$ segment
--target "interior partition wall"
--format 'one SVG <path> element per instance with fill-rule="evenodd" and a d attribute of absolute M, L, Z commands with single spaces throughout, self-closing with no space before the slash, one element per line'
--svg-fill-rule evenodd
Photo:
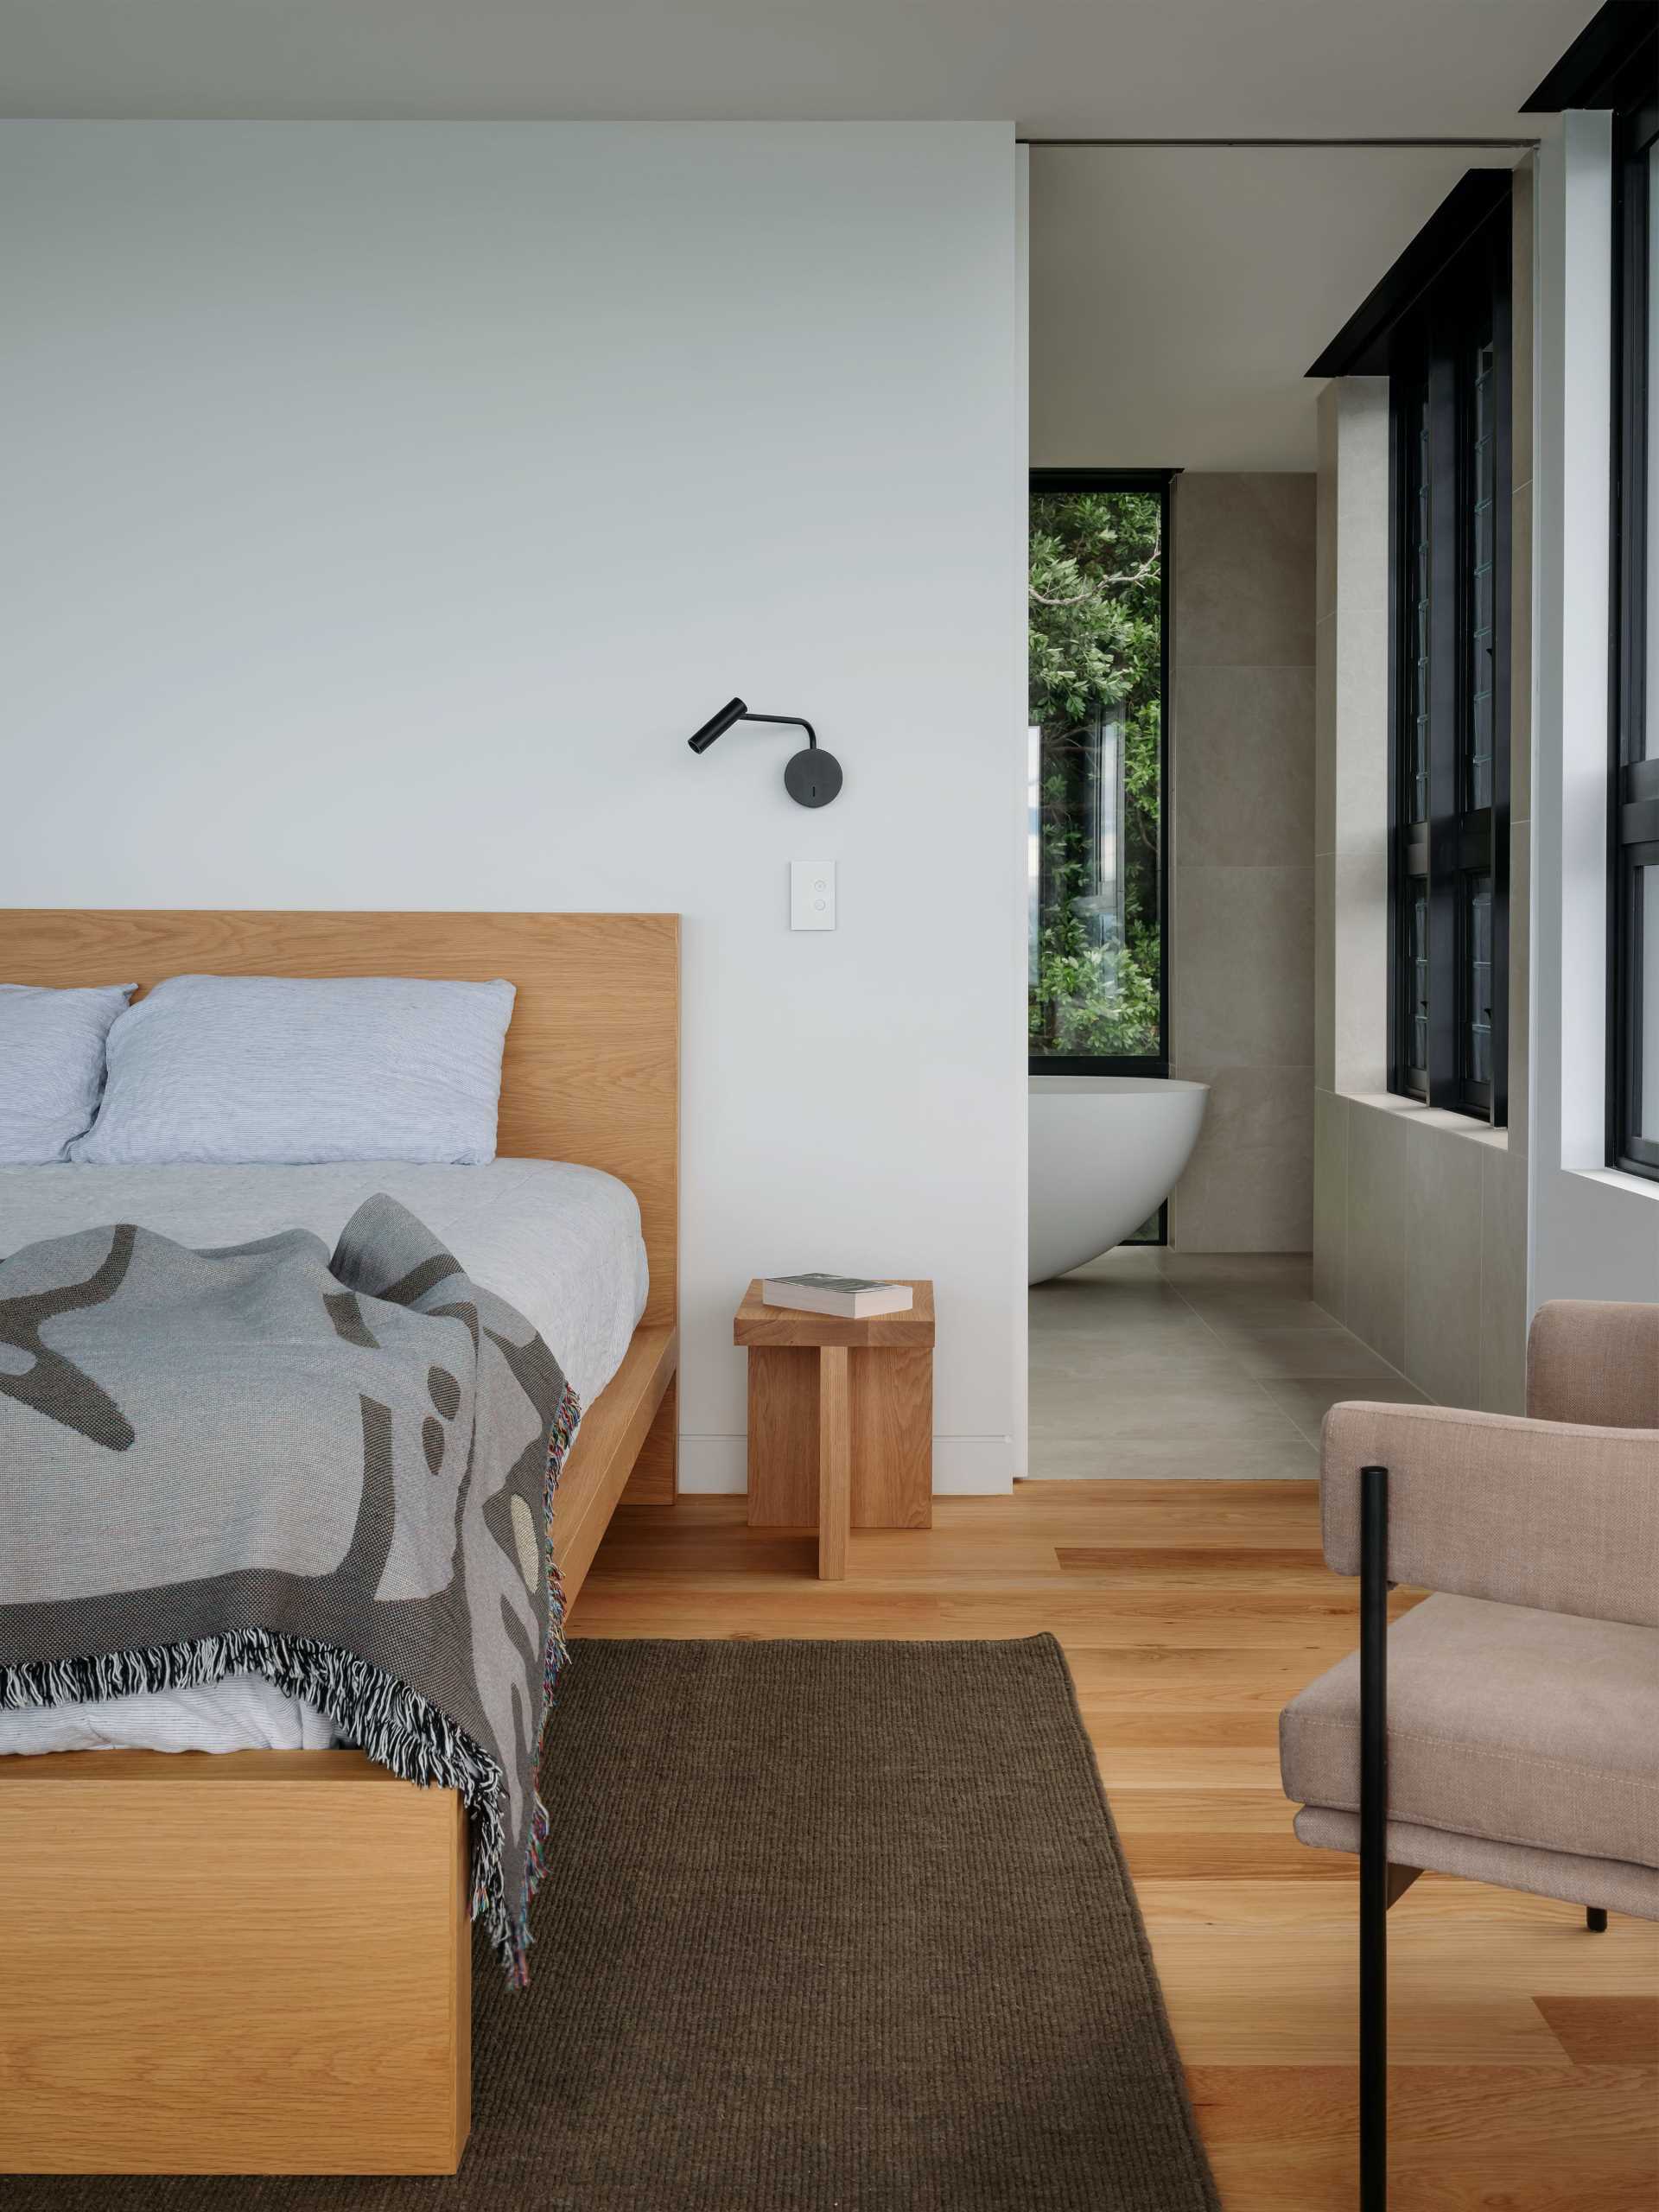
<path fill-rule="evenodd" d="M 1012 124 L 0 123 L 0 310 L 26 341 L 0 346 L 0 414 L 15 425 L 3 493 L 13 560 L 0 594 L 0 657 L 13 709 L 0 853 L 9 905 L 674 912 L 683 917 L 682 1487 L 741 1492 L 747 1471 L 744 1361 L 732 1343 L 731 1285 L 780 1268 L 926 1271 L 942 1285 L 933 1468 L 940 1491 L 1005 1491 L 1023 1465 L 1026 1084 L 1007 1046 L 1023 999 L 1021 531 L 1027 461 Z M 715 702 L 733 694 L 807 715 L 847 771 L 836 804 L 808 816 L 784 791 L 779 748 L 758 740 L 697 760 L 684 738 Z M 790 931 L 789 860 L 804 853 L 840 868 L 837 929 Z"/>

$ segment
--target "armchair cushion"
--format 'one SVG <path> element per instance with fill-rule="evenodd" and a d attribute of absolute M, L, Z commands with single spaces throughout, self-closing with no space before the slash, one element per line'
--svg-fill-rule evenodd
<path fill-rule="evenodd" d="M 1389 1576 L 1392 1581 L 1509 1605 L 1659 1629 L 1659 1431 L 1565 1424 L 1437 1407 L 1355 1402 L 1335 1405 L 1325 1417 L 1322 1437 L 1321 1502 L 1325 1556 L 1333 1572 L 1351 1576 L 1360 1572 L 1360 1470 L 1370 1463 L 1389 1469 Z"/>
<path fill-rule="evenodd" d="M 1510 1845 L 1659 1868 L 1659 1630 L 1446 1595 L 1430 1598 L 1393 1624 L 1389 1636 L 1389 1807 L 1390 1820 Z M 1302 1692 L 1281 1714 L 1281 1774 L 1287 1796 L 1306 1805 L 1355 1813 L 1359 1802 L 1359 1663 L 1353 1654 Z"/>
<path fill-rule="evenodd" d="M 1534 1317 L 1529 1337 L 1526 1410 L 1529 1417 L 1555 1421 L 1659 1430 L 1659 1305 L 1554 1300 L 1541 1306 Z"/>

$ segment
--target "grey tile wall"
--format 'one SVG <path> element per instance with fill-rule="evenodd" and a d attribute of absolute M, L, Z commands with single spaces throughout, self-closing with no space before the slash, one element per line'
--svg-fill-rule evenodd
<path fill-rule="evenodd" d="M 1406 1373 L 1407 1231 L 1411 1207 L 1407 1125 L 1402 1116 L 1351 1099 L 1348 1101 L 1348 1168 L 1344 1309 L 1336 1318 Z"/>
<path fill-rule="evenodd" d="M 1183 1070 L 1249 1066 L 1297 1066 L 1312 1071 L 1313 1038 L 1312 988 L 1313 871 L 1310 865 L 1191 866 L 1177 861 L 1179 963 L 1176 983 L 1175 1016 L 1178 1056 Z"/>
<path fill-rule="evenodd" d="M 1307 1252 L 1313 1243 L 1313 1188 L 1309 1169 L 1314 1149 L 1313 1090 L 1306 1064 L 1268 1066 L 1235 1065 L 1214 1067 L 1206 1077 L 1211 1085 L 1205 1139 L 1182 1182 L 1178 1218 L 1182 1227 L 1177 1249 L 1218 1253 Z M 1200 1224 L 1205 1241 L 1201 1248 L 1191 1243 L 1185 1230 L 1192 1222 Z"/>
<path fill-rule="evenodd" d="M 1311 665 L 1315 615 L 1316 477 L 1313 473 L 1187 474 L 1177 480 L 1175 525 L 1177 606 L 1175 632 L 1180 661 L 1188 665 Z"/>
<path fill-rule="evenodd" d="M 1312 1241 L 1315 786 L 1316 478 L 1314 474 L 1186 474 L 1176 485 L 1173 607 L 1173 1059 L 1174 1072 L 1212 1085 L 1204 1133 L 1172 1205 L 1172 1241 L 1183 1251 L 1227 1253 L 1306 1251 Z"/>
<path fill-rule="evenodd" d="M 1482 1258 L 1482 1178 L 1484 1143 L 1439 1125 L 1439 1116 L 1407 1117 L 1406 1329 L 1403 1370 L 1427 1394 L 1443 1404 L 1476 1406 L 1480 1389 Z"/>
<path fill-rule="evenodd" d="M 1179 864 L 1183 867 L 1306 867 L 1313 829 L 1313 782 L 1309 772 L 1313 716 L 1314 671 L 1310 664 L 1245 665 L 1193 664 L 1184 649 L 1177 682 L 1181 772 L 1179 806 Z"/>
<path fill-rule="evenodd" d="M 1524 1409 L 1528 1282 L 1527 1161 L 1506 1147 L 1487 1147 L 1482 1152 L 1480 1348 L 1478 1392 L 1470 1402 L 1486 1412 L 1518 1413 Z"/>
<path fill-rule="evenodd" d="M 1344 1312 L 1347 1250 L 1348 1139 L 1349 1101 L 1323 1086 L 1314 1091 L 1314 1173 L 1312 1295 L 1316 1302 L 1339 1319 Z"/>

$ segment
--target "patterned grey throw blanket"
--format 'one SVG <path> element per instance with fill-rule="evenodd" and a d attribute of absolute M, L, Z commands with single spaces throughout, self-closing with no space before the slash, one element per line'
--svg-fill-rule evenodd
<path fill-rule="evenodd" d="M 474 1283 L 414 1215 L 384 1194 L 359 1208 L 331 1257 L 320 1238 L 299 1230 L 238 1247 L 199 1252 L 130 1224 L 46 1240 L 0 1262 L 0 1703 L 36 1706 L 202 1683 L 249 1670 L 326 1711 L 347 1738 L 400 1777 L 459 1789 L 470 1814 L 474 1906 L 514 1980 L 525 1980 L 526 1916 L 547 1827 L 534 1783 L 547 1696 L 563 1652 L 562 1606 L 548 1539 L 553 1488 L 579 1412 L 553 1355 L 517 1311 Z"/>

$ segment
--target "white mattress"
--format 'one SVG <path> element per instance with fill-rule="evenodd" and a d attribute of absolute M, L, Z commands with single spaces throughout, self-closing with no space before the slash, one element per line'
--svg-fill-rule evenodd
<path fill-rule="evenodd" d="M 513 1304 L 543 1336 L 586 1408 L 616 1372 L 645 1306 L 649 1278 L 636 1198 L 623 1183 L 601 1172 L 565 1163 L 513 1159 L 474 1166 L 367 1162 L 314 1166 L 123 1167 L 80 1165 L 0 1168 L 0 1253 L 89 1226 L 128 1220 L 197 1247 L 233 1243 L 296 1226 L 311 1229 L 330 1244 L 361 1200 L 381 1191 L 404 1203 L 442 1240 L 473 1278 Z M 218 1750 L 310 1745 L 326 1738 L 327 1724 L 308 1708 L 244 1679 L 203 1690 L 145 1694 L 99 1705 L 0 1713 L 0 1754 L 105 1747 Z"/>

